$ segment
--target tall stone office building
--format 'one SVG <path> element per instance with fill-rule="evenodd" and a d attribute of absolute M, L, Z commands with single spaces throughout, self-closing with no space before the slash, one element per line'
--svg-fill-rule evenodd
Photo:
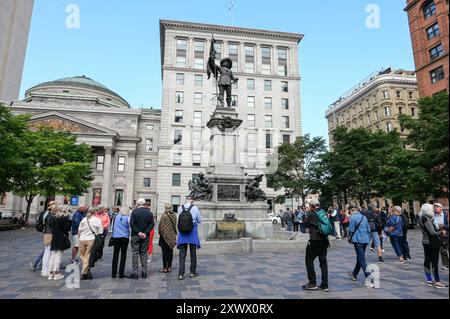
<path fill-rule="evenodd" d="M 210 130 L 205 126 L 217 104 L 216 85 L 214 78 L 208 80 L 206 74 L 206 66 L 209 56 L 212 33 L 216 41 L 217 65 L 223 57 L 230 57 L 233 62 L 233 71 L 240 81 L 233 86 L 232 106 L 236 109 L 243 123 L 239 129 L 240 138 L 239 145 L 241 157 L 240 162 L 249 176 L 253 176 L 265 169 L 267 156 L 282 142 L 293 142 L 301 133 L 300 84 L 298 53 L 298 45 L 303 36 L 299 34 L 184 22 L 160 20 L 161 42 L 161 58 L 163 89 L 158 169 L 158 206 L 162 207 L 167 200 L 175 206 L 179 205 L 189 191 L 187 186 L 194 174 L 207 171 L 210 153 Z M 272 189 L 266 189 L 268 196 L 273 198 L 276 194 Z M 290 202 L 288 206 L 297 204 Z"/>
<path fill-rule="evenodd" d="M 26 51 L 34 1 L 35 0 L 2 0 L 0 3 L 0 100 L 14 100 L 19 98 L 19 94 Z"/>

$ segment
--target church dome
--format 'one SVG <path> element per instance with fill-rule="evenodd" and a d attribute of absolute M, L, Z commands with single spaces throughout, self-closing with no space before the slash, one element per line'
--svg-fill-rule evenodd
<path fill-rule="evenodd" d="M 25 98 L 29 98 L 34 94 L 55 94 L 65 96 L 80 96 L 95 97 L 113 106 L 121 108 L 130 108 L 129 103 L 119 95 L 102 84 L 90 78 L 83 75 L 84 76 L 75 76 L 42 83 L 35 86 L 29 89 L 25 92 Z"/>

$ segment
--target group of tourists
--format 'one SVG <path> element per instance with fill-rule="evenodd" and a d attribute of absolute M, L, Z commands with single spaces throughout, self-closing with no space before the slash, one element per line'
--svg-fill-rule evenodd
<path fill-rule="evenodd" d="M 320 209 L 319 201 L 312 199 L 306 209 L 306 217 L 303 223 L 308 230 L 310 238 L 306 249 L 305 262 L 308 279 L 308 283 L 302 286 L 304 290 L 316 290 L 329 291 L 328 282 L 328 274 L 327 251 L 330 246 L 329 236 L 333 234 L 333 227 L 336 238 L 340 237 L 337 221 L 330 218 L 341 214 L 339 222 L 344 221 L 347 226 L 343 237 L 348 236 L 348 242 L 354 246 L 356 257 L 356 264 L 353 270 L 348 272 L 348 276 L 356 282 L 361 269 L 365 277 L 365 287 L 372 288 L 377 288 L 371 279 L 371 272 L 367 264 L 365 254 L 368 246 L 377 251 L 379 263 L 385 263 L 382 256 L 383 248 L 383 238 L 388 238 L 398 258 L 397 263 L 402 264 L 411 259 L 407 237 L 408 225 L 408 217 L 399 205 L 392 207 L 386 216 L 374 206 L 370 205 L 367 209 L 350 206 L 348 213 L 340 213 L 336 207 L 332 207 L 327 213 Z M 421 207 L 419 217 L 419 224 L 422 230 L 423 236 L 422 242 L 425 256 L 424 269 L 427 284 L 440 289 L 447 287 L 440 281 L 439 272 L 439 255 L 441 255 L 443 265 L 442 270 L 448 271 L 448 233 L 449 215 L 443 212 L 441 203 L 425 204 Z M 317 286 L 316 274 L 314 268 L 314 261 L 317 257 L 319 261 L 322 277 L 321 285 Z"/>
<path fill-rule="evenodd" d="M 103 261 L 103 253 L 108 236 L 110 234 L 107 246 L 113 248 L 113 256 L 111 262 L 111 278 L 123 278 L 138 279 L 140 266 L 140 278 L 148 278 L 148 269 L 147 265 L 151 259 L 147 257 L 152 254 L 153 238 L 155 223 L 153 214 L 146 203 L 145 199 L 139 199 L 134 210 L 128 208 L 114 207 L 111 212 L 108 208 L 100 207 L 79 207 L 73 214 L 69 206 L 61 205 L 55 201 L 50 202 L 47 209 L 39 214 L 36 221 L 36 229 L 43 233 L 44 249 L 31 263 L 31 267 L 34 272 L 42 264 L 41 275 L 49 280 L 59 280 L 64 278 L 64 272 L 60 269 L 64 251 L 72 248 L 71 263 L 76 264 L 80 262 L 77 258 L 78 253 L 81 261 L 81 280 L 90 280 L 94 278 L 91 272 L 97 262 Z M 202 221 L 199 209 L 194 205 L 192 197 L 187 197 L 186 203 L 178 208 L 178 215 L 174 212 L 171 204 L 166 204 L 158 225 L 159 239 L 158 243 L 161 248 L 163 266 L 158 272 L 163 273 L 172 273 L 173 253 L 176 246 L 179 250 L 179 270 L 178 279 L 183 281 L 185 273 L 185 264 L 187 253 L 189 247 L 191 263 L 189 278 L 197 277 L 197 249 L 201 247 L 198 232 L 198 226 Z M 132 275 L 125 275 L 127 252 L 130 243 L 132 254 Z"/>

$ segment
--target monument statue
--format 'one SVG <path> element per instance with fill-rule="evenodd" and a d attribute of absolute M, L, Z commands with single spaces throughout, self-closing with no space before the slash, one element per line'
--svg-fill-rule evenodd
<path fill-rule="evenodd" d="M 232 94 L 232 84 L 238 82 L 238 78 L 234 77 L 232 70 L 231 71 L 233 63 L 231 59 L 227 57 L 222 59 L 219 66 L 215 62 L 216 56 L 216 52 L 214 48 L 215 40 L 213 36 L 211 43 L 210 56 L 208 62 L 208 70 L 207 68 L 208 79 L 210 79 L 212 73 L 217 80 L 219 73 L 220 77 L 218 80 L 218 87 L 219 91 L 217 95 L 221 107 L 224 107 L 224 96 L 226 91 L 226 98 L 227 106 L 231 108 Z"/>
<path fill-rule="evenodd" d="M 260 174 L 248 182 L 245 188 L 245 194 L 247 201 L 252 201 L 250 202 L 259 201 L 265 201 L 267 198 L 265 193 L 260 187 L 260 183 L 262 182 L 263 174 Z"/>
<path fill-rule="evenodd" d="M 189 190 L 191 191 L 189 196 L 193 197 L 194 200 L 199 200 L 210 201 L 212 200 L 213 190 L 213 185 L 209 182 L 208 178 L 206 178 L 202 172 L 200 172 L 197 177 L 193 178 L 189 183 Z"/>

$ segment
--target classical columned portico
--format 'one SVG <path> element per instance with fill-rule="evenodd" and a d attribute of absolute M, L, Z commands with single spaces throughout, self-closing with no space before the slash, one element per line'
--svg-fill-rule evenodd
<path fill-rule="evenodd" d="M 102 206 L 110 207 L 112 202 L 111 201 L 111 193 L 112 185 L 111 187 L 112 167 L 112 160 L 113 148 L 111 147 L 105 147 L 104 169 L 103 172 L 102 194 L 101 203 Z"/>

